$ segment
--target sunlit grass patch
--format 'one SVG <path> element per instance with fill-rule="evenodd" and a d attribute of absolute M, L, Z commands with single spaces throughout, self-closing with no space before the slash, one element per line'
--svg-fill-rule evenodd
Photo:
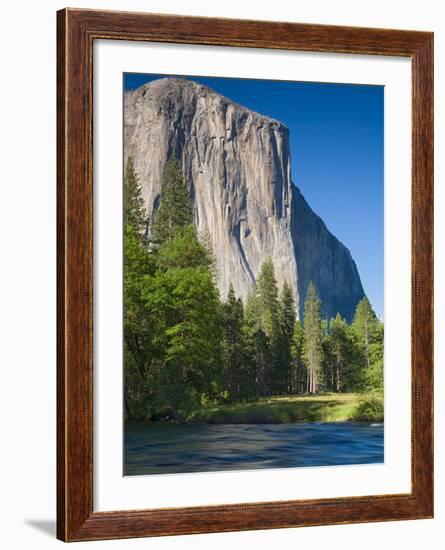
<path fill-rule="evenodd" d="M 379 398 L 374 397 L 371 401 L 369 397 L 354 393 L 330 394 L 287 396 L 277 396 L 262 398 L 254 402 L 219 405 L 203 408 L 194 412 L 191 417 L 190 421 L 220 424 L 254 424 L 304 422 L 328 422 L 361 420 L 372 421 L 381 421 L 383 417 L 383 401 L 379 402 Z"/>

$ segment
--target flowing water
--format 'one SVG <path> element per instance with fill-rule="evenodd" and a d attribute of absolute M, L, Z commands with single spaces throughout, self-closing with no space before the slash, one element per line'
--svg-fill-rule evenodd
<path fill-rule="evenodd" d="M 199 424 L 179 425 L 160 423 L 126 424 L 125 429 L 125 475 L 136 475 L 275 468 L 382 463 L 384 459 L 384 449 L 383 424 L 345 422 L 329 423 L 261 424 L 237 424 L 215 425 Z"/>

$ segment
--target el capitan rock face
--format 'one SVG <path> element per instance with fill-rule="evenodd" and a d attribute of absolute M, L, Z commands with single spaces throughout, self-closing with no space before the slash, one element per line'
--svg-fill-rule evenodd
<path fill-rule="evenodd" d="M 356 266 L 347 248 L 330 233 L 323 222 L 310 208 L 299 190 L 291 183 L 288 130 L 283 124 L 232 102 L 211 89 L 192 81 L 176 78 L 165 78 L 152 82 L 124 95 L 124 157 L 132 156 L 142 189 L 142 193 L 150 220 L 159 203 L 163 168 L 167 160 L 173 156 L 181 160 L 190 189 L 198 234 L 207 229 L 211 236 L 219 274 L 218 287 L 224 300 L 231 281 L 237 295 L 244 299 L 259 273 L 262 262 L 269 257 L 273 260 L 278 286 L 286 279 L 295 290 L 297 308 L 301 318 L 305 294 L 310 281 L 314 282 L 323 304 L 325 314 L 332 317 L 338 312 L 349 320 L 364 292 Z"/>

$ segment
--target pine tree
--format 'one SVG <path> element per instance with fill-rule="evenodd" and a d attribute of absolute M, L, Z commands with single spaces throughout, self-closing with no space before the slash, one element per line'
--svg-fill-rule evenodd
<path fill-rule="evenodd" d="M 370 368 L 371 364 L 370 351 L 370 344 L 372 340 L 376 318 L 376 316 L 366 295 L 357 305 L 353 321 L 353 328 L 363 348 L 367 368 Z"/>
<path fill-rule="evenodd" d="M 253 284 L 247 296 L 245 308 L 245 325 L 252 334 L 261 328 L 261 308 L 259 292 L 256 284 Z"/>
<path fill-rule="evenodd" d="M 329 344 L 329 352 L 331 367 L 330 385 L 329 390 L 337 392 L 345 391 L 350 382 L 350 364 L 352 360 L 352 344 L 349 337 L 348 326 L 345 320 L 337 313 L 336 317 L 331 320 L 329 325 L 330 331 L 328 340 Z"/>
<path fill-rule="evenodd" d="M 136 174 L 132 157 L 128 157 L 126 165 L 124 181 L 124 226 L 131 226 L 138 234 L 142 234 L 146 229 L 147 222 L 144 204 L 141 193 L 141 188 Z"/>
<path fill-rule="evenodd" d="M 269 395 L 271 391 L 270 368 L 272 358 L 270 341 L 262 327 L 261 300 L 257 285 L 254 284 L 247 297 L 245 309 L 244 324 L 244 330 L 247 354 L 255 382 L 255 393 L 262 396 Z"/>
<path fill-rule="evenodd" d="M 296 319 L 293 332 L 291 352 L 292 358 L 291 385 L 291 393 L 303 393 L 306 391 L 307 383 L 307 373 L 304 362 L 304 330 L 302 322 Z"/>
<path fill-rule="evenodd" d="M 157 243 L 162 243 L 173 238 L 181 229 L 193 223 L 192 208 L 185 177 L 178 159 L 170 159 L 166 164 L 164 169 L 162 182 L 160 206 L 155 215 L 152 230 L 153 240 Z"/>
<path fill-rule="evenodd" d="M 291 386 L 292 358 L 292 341 L 296 315 L 295 312 L 295 303 L 292 289 L 286 280 L 282 288 L 279 299 L 279 333 L 278 366 L 276 373 L 277 377 L 275 386 L 279 393 L 289 393 Z"/>
<path fill-rule="evenodd" d="M 230 284 L 228 293 L 227 300 L 222 306 L 223 344 L 223 351 L 226 381 L 228 391 L 230 400 L 236 401 L 247 397 L 249 393 L 248 389 L 249 384 L 248 375 L 248 365 L 246 361 L 246 348 L 243 331 L 244 314 L 242 301 L 236 298 L 232 283 Z"/>
<path fill-rule="evenodd" d="M 147 250 L 147 244 L 144 234 L 146 227 L 145 213 L 141 190 L 131 157 L 129 157 L 126 166 L 124 182 L 124 267 L 123 271 L 124 283 L 124 400 L 127 419 L 136 418 L 144 418 L 146 414 L 146 401 L 151 391 L 148 382 L 149 372 L 153 356 L 152 337 L 152 320 L 145 310 L 141 296 L 144 277 L 154 273 L 156 268 L 154 256 Z"/>
<path fill-rule="evenodd" d="M 199 240 L 203 247 L 205 251 L 207 258 L 208 264 L 212 273 L 213 278 L 215 285 L 217 282 L 219 277 L 219 273 L 217 265 L 217 260 L 213 248 L 212 237 L 208 228 L 204 227 L 199 236 Z"/>
<path fill-rule="evenodd" d="M 304 305 L 304 334 L 305 338 L 304 345 L 304 357 L 308 372 L 307 387 L 307 393 L 315 394 L 319 393 L 320 385 L 320 374 L 322 359 L 322 338 L 321 315 L 321 303 L 318 297 L 315 287 L 312 282 L 309 285 Z"/>
<path fill-rule="evenodd" d="M 321 366 L 319 378 L 319 391 L 329 392 L 334 391 L 332 384 L 332 373 L 333 369 L 330 352 L 330 345 L 331 343 L 329 335 L 329 323 L 327 318 L 321 320 L 321 347 L 322 351 L 321 356 Z"/>
<path fill-rule="evenodd" d="M 269 338 L 261 328 L 253 333 L 249 341 L 250 347 L 250 352 L 253 359 L 256 386 L 258 394 L 261 396 L 268 396 L 272 394 L 271 366 L 273 358 L 270 342 Z"/>
<path fill-rule="evenodd" d="M 384 339 L 384 332 L 383 323 L 377 318 L 367 297 L 364 297 L 357 305 L 351 329 L 362 356 L 362 363 L 361 381 L 362 389 L 369 393 L 375 391 L 381 393 L 383 392 L 383 361 Z"/>
<path fill-rule="evenodd" d="M 268 392 L 272 393 L 281 391 L 280 366 L 280 346 L 281 342 L 280 327 L 278 289 L 277 283 L 275 278 L 274 267 L 271 259 L 267 259 L 262 265 L 258 279 L 257 287 L 258 291 L 260 310 L 260 325 L 262 330 L 269 341 L 270 351 L 270 361 L 266 368 L 264 375 L 264 379 L 269 386 Z"/>
<path fill-rule="evenodd" d="M 196 236 L 196 231 L 194 225 L 188 225 L 177 232 L 175 236 L 170 239 L 165 241 L 157 247 L 158 264 L 160 269 L 164 270 L 175 268 L 179 269 L 183 268 L 203 266 L 210 269 L 207 252 L 202 244 L 198 240 Z"/>
<path fill-rule="evenodd" d="M 261 312 L 261 325 L 264 331 L 271 340 L 275 340 L 278 336 L 279 324 L 279 313 L 278 290 L 277 282 L 275 278 L 274 267 L 270 258 L 262 264 L 258 280 L 257 288 L 259 296 Z"/>

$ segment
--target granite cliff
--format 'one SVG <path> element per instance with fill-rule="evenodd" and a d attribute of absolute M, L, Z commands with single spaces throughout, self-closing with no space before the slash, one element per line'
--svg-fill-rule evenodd
<path fill-rule="evenodd" d="M 211 235 L 219 274 L 218 284 L 221 295 L 224 299 L 231 281 L 238 296 L 245 298 L 265 259 L 272 258 L 279 287 L 286 278 L 295 290 L 297 309 L 301 318 L 305 294 L 310 281 L 314 282 L 323 303 L 325 315 L 332 316 L 339 312 L 349 320 L 364 292 L 356 266 L 348 249 L 328 231 L 323 221 L 312 211 L 299 190 L 291 181 L 288 129 L 280 122 L 254 112 L 233 102 L 207 87 L 192 81 L 178 78 L 163 78 L 124 94 L 124 156 L 133 158 L 150 220 L 159 203 L 162 172 L 166 161 L 173 156 L 181 160 L 193 203 L 195 224 L 200 235 L 206 228 Z"/>

